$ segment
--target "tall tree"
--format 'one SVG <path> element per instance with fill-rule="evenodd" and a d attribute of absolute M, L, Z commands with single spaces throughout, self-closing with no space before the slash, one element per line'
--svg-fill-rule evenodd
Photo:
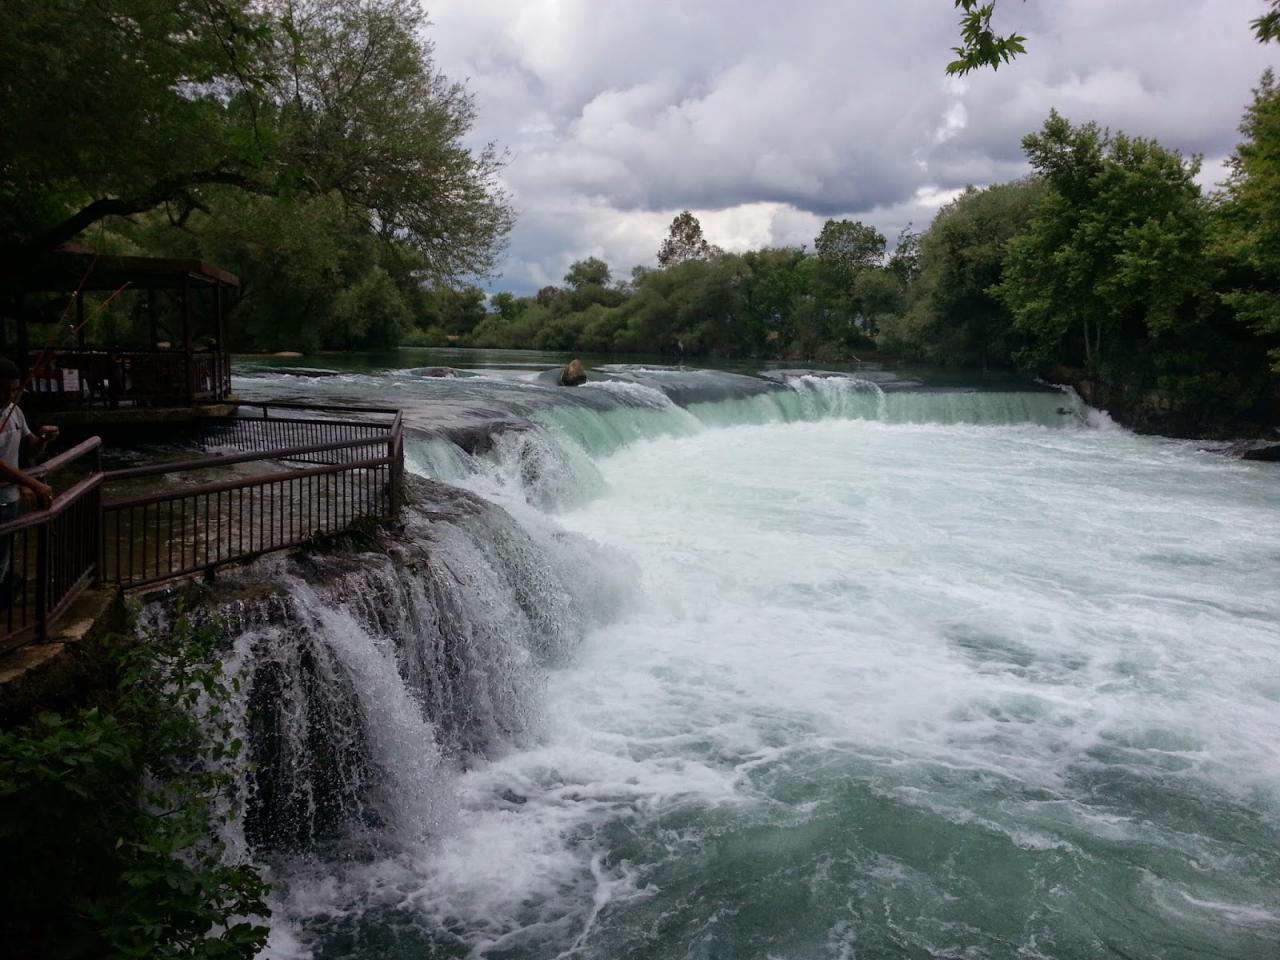
<path fill-rule="evenodd" d="M 884 329 L 883 343 L 886 348 L 948 366 L 1009 367 L 1022 338 L 1014 329 L 1010 310 L 992 294 L 991 288 L 1001 281 L 1010 240 L 1026 228 L 1036 203 L 1045 189 L 1038 180 L 1026 180 L 977 190 L 971 187 L 941 209 L 920 242 L 919 273 L 908 312 Z"/>
<path fill-rule="evenodd" d="M 663 242 L 657 255 L 658 263 L 664 268 L 691 260 L 707 259 L 712 254 L 712 247 L 704 238 L 700 223 L 690 211 L 686 210 L 676 216 L 671 223 L 668 236 Z"/>
<path fill-rule="evenodd" d="M 21 255 L 39 254 L 109 217 L 141 214 L 166 205 L 175 223 L 187 226 L 194 213 L 212 210 L 227 190 L 268 197 L 335 194 L 371 233 L 417 249 L 422 273 L 441 278 L 488 270 L 511 224 L 511 213 L 496 178 L 501 159 L 491 148 L 472 152 L 461 143 L 475 116 L 471 97 L 435 69 L 420 6 L 408 0 L 12 0 L 0 42 L 0 108 L 6 120 L 0 140 L 0 244 Z"/>
<path fill-rule="evenodd" d="M 564 281 L 571 289 L 578 290 L 587 286 L 605 287 L 609 284 L 611 277 L 610 267 L 602 260 L 594 256 L 573 263 L 564 277 Z"/>
<path fill-rule="evenodd" d="M 886 238 L 874 228 L 857 221 L 828 219 L 815 240 L 815 251 L 821 263 L 829 269 L 842 287 L 850 287 L 858 273 L 881 265 L 886 247 Z"/>
<path fill-rule="evenodd" d="M 1042 357 L 1076 358 L 1095 369 L 1107 350 L 1116 364 L 1137 340 L 1172 333 L 1184 317 L 1188 301 L 1203 290 L 1207 209 L 1194 178 L 1199 168 L 1199 158 L 1188 159 L 1149 140 L 1108 134 L 1091 123 L 1076 128 L 1054 111 L 1039 132 L 1022 140 L 1030 163 L 1047 187 L 1025 232 L 1011 240 L 1004 278 L 996 290 L 1013 314 L 1016 326 L 1036 340 Z"/>
<path fill-rule="evenodd" d="M 461 142 L 475 120 L 474 101 L 461 85 L 450 81 L 434 67 L 432 45 L 423 39 L 426 17 L 418 0 L 290 0 L 282 6 L 273 54 L 270 90 L 278 118 L 282 159 L 301 172 L 309 189 L 336 193 L 381 237 L 405 243 L 423 255 L 422 270 L 432 281 L 451 282 L 463 275 L 489 273 L 513 218 L 496 178 L 502 161 L 491 146 L 473 153 Z"/>
<path fill-rule="evenodd" d="M 1245 137 L 1231 158 L 1225 199 L 1219 207 L 1217 252 L 1231 263 L 1225 298 L 1242 320 L 1266 339 L 1274 369 L 1280 373 L 1280 89 L 1272 72 L 1266 71 L 1240 128 Z"/>

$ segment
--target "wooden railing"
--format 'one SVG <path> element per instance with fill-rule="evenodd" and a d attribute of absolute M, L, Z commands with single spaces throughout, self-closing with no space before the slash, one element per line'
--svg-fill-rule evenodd
<path fill-rule="evenodd" d="M 44 641 L 50 624 L 98 574 L 100 502 L 103 474 L 100 468 L 100 440 L 95 436 L 30 472 L 52 480 L 59 472 L 89 465 L 88 475 L 54 498 L 52 505 L 0 524 L 0 629 L 0 650 L 8 650 L 30 640 Z"/>
<path fill-rule="evenodd" d="M 32 377 L 27 393 L 28 402 L 48 410 L 88 406 L 116 407 L 123 403 L 152 406 L 174 403 L 184 404 L 221 401 L 231 397 L 230 357 L 221 351 L 196 351 L 55 350 L 50 353 L 36 351 L 31 353 Z"/>
<path fill-rule="evenodd" d="M 0 579 L 0 651 L 46 636 L 50 622 L 90 583 L 128 590 L 200 574 L 351 529 L 356 524 L 394 518 L 402 507 L 403 427 L 400 412 L 385 408 L 351 408 L 272 405 L 259 417 L 239 417 L 209 426 L 205 448 L 230 448 L 239 452 L 104 472 L 98 466 L 53 501 L 52 507 L 0 524 L 0 555 L 8 544 L 11 573 Z M 38 469 L 41 474 L 67 470 L 90 453 L 98 457 L 101 442 L 95 437 Z M 344 418 L 279 417 L 280 411 L 342 413 Z"/>

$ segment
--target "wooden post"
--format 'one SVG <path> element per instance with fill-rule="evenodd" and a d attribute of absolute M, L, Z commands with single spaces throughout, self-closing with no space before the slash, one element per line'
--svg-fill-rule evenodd
<path fill-rule="evenodd" d="M 147 287 L 147 302 L 150 339 L 149 349 L 153 351 L 159 348 L 157 346 L 159 341 L 158 333 L 156 303 L 155 300 L 156 291 L 154 286 Z"/>
<path fill-rule="evenodd" d="M 183 330 L 183 343 L 187 390 L 187 403 L 194 403 L 195 395 L 195 371 L 193 359 L 193 339 L 191 323 L 189 278 L 184 274 L 181 287 L 181 310 Z"/>
<path fill-rule="evenodd" d="M 17 320 L 17 342 L 18 354 L 17 363 L 21 376 L 25 379 L 30 370 L 30 350 L 28 326 L 25 315 L 20 311 Z"/>
<path fill-rule="evenodd" d="M 36 545 L 36 576 L 35 595 L 36 641 L 40 643 L 46 642 L 48 638 L 48 599 L 49 561 L 49 530 L 50 522 L 47 518 L 35 527 Z"/>
<path fill-rule="evenodd" d="M 217 386 L 217 399 L 224 400 L 230 395 L 230 386 L 229 367 L 224 358 L 229 358 L 228 348 L 226 340 L 225 320 L 224 316 L 225 306 L 222 283 L 217 281 L 215 289 L 216 330 L 217 346 L 214 360 L 216 364 L 218 381 Z"/>

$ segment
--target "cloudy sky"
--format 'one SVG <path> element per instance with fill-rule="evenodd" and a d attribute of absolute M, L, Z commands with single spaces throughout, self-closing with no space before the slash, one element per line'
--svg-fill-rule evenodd
<path fill-rule="evenodd" d="M 1280 67 L 1280 45 L 1260 46 L 1247 26 L 1267 5 L 1256 0 L 1000 0 L 996 22 L 1029 37 L 1029 54 L 1003 69 L 954 81 L 943 74 L 958 32 L 950 0 L 427 0 L 439 67 L 473 91 L 479 114 L 474 143 L 494 142 L 510 156 L 503 178 L 519 217 L 498 278 L 488 286 L 525 293 L 561 279 L 571 261 L 591 255 L 605 259 L 621 277 L 635 264 L 651 264 L 673 216 L 685 207 L 696 212 L 710 241 L 734 252 L 766 245 L 809 245 L 828 217 L 849 217 L 876 225 L 891 241 L 908 222 L 925 227 L 938 207 L 967 184 L 986 185 L 1026 172 L 1018 141 L 1055 107 L 1075 122 L 1090 120 L 1205 157 L 1204 185 L 1218 181 L 1251 89 L 1266 66 Z"/>

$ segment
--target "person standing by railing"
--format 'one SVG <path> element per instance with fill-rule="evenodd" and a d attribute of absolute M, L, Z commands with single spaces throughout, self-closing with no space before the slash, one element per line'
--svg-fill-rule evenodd
<path fill-rule="evenodd" d="M 19 371 L 12 361 L 0 357 L 0 397 L 6 404 L 0 411 L 0 523 L 17 518 L 24 497 L 30 497 L 38 508 L 46 508 L 52 503 L 53 491 L 49 486 L 21 469 L 20 457 L 23 452 L 33 456 L 42 451 L 46 445 L 58 436 L 58 428 L 51 426 L 42 427 L 39 435 L 31 433 L 22 410 L 17 406 L 23 387 Z M 13 536 L 0 536 L 0 582 L 8 575 Z"/>

